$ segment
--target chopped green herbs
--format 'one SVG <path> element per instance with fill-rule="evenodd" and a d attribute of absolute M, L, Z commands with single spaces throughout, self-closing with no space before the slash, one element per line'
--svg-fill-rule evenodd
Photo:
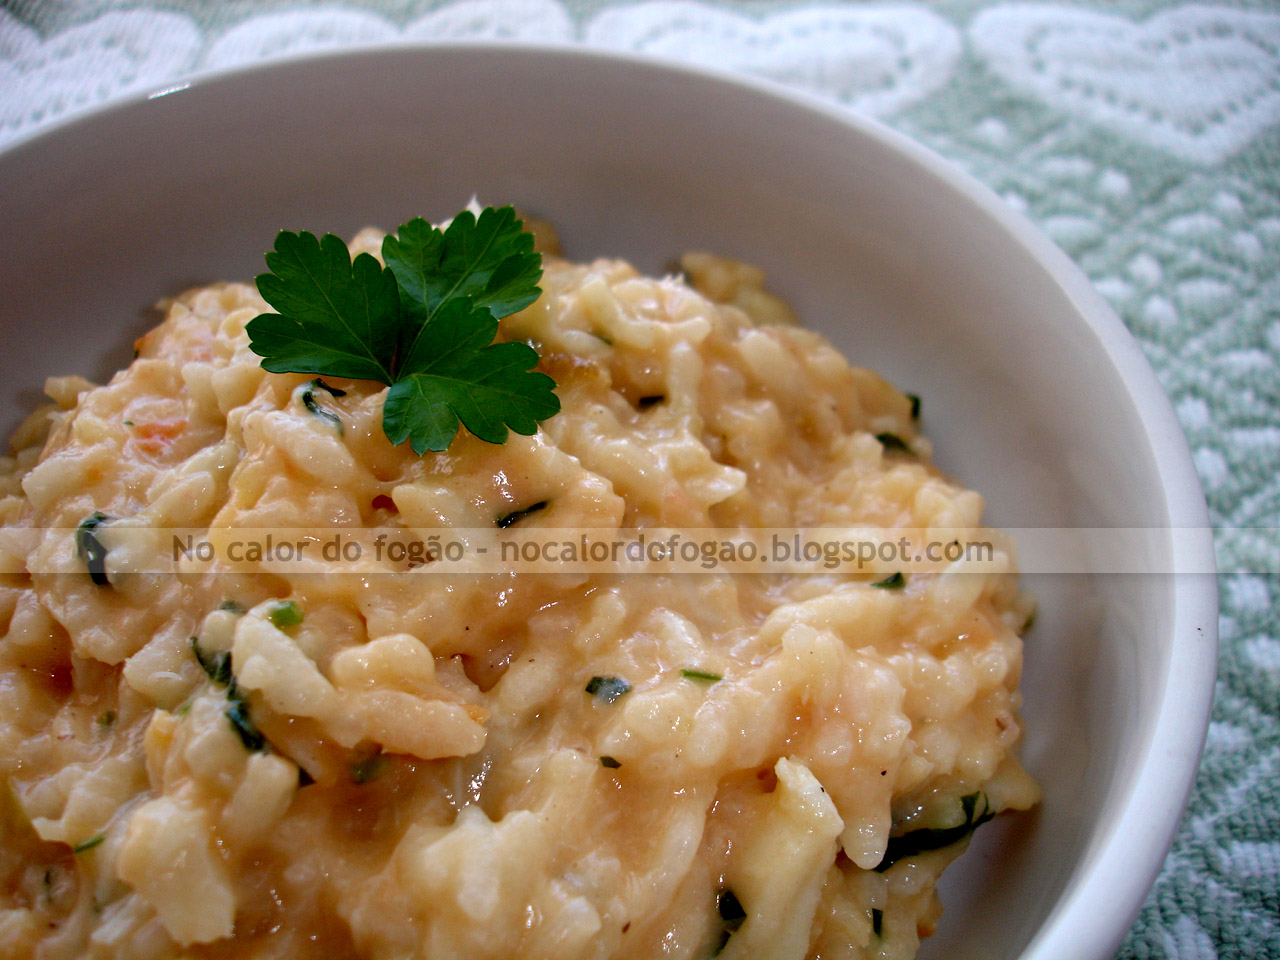
<path fill-rule="evenodd" d="M 282 231 L 266 260 L 270 272 L 257 277 L 259 292 L 279 313 L 258 315 L 247 326 L 251 349 L 263 357 L 262 366 L 273 373 L 305 373 L 376 381 L 390 386 L 383 410 L 383 430 L 393 444 L 408 442 L 416 454 L 447 449 L 461 424 L 485 442 L 504 443 L 510 430 L 529 436 L 560 408 L 551 377 L 532 371 L 540 358 L 531 345 L 515 342 L 493 343 L 500 319 L 526 307 L 540 296 L 541 256 L 533 251 L 533 239 L 511 207 L 459 213 L 442 232 L 419 217 L 404 224 L 382 244 L 384 266 L 367 252 L 354 257 L 338 236 Z"/>
<path fill-rule="evenodd" d="M 965 839 L 978 827 L 992 819 L 995 815 L 984 793 L 977 792 L 960 797 L 964 820 L 961 824 L 950 828 L 917 830 L 889 839 L 884 857 L 874 869 L 878 872 L 884 872 L 899 860 L 925 852 L 944 848 Z M 982 812 L 978 813 L 979 800 L 982 805 Z"/>
<path fill-rule="evenodd" d="M 876 438 L 882 445 L 886 451 L 913 454 L 911 447 L 900 437 L 895 434 L 886 432 L 877 434 Z"/>
<path fill-rule="evenodd" d="M 746 912 L 735 893 L 730 888 L 724 888 L 717 894 L 717 911 L 721 921 L 721 931 L 718 945 L 713 954 L 718 956 L 724 949 L 732 935 L 741 927 L 747 916 Z"/>
<path fill-rule="evenodd" d="M 321 379 L 317 378 L 306 384 L 300 394 L 301 401 L 308 412 L 334 426 L 341 437 L 344 430 L 342 420 L 334 413 L 320 406 L 316 400 L 315 395 L 317 390 L 322 390 L 334 397 L 346 396 L 346 391 L 331 387 Z"/>
<path fill-rule="evenodd" d="M 97 718 L 97 724 L 104 728 L 110 728 L 115 722 L 118 714 L 113 710 L 107 710 Z"/>
<path fill-rule="evenodd" d="M 247 703 L 243 700 L 238 700 L 228 706 L 226 716 L 246 749 L 252 752 L 259 752 L 265 749 L 265 739 L 252 721 L 248 709 Z"/>
<path fill-rule="evenodd" d="M 883 589 L 900 589 L 904 587 L 906 582 L 905 578 L 901 571 L 899 571 L 882 580 L 871 583 L 870 586 Z"/>
<path fill-rule="evenodd" d="M 586 692 L 608 703 L 613 703 L 632 689 L 631 684 L 623 678 L 612 676 L 593 676 L 585 688 Z"/>
<path fill-rule="evenodd" d="M 912 393 L 904 394 L 910 402 L 910 414 L 913 420 L 918 420 L 921 413 L 922 401 L 920 396 Z"/>
<path fill-rule="evenodd" d="M 221 611 L 230 612 L 236 614 L 243 614 L 245 610 L 244 606 L 232 599 L 226 599 L 218 606 L 217 610 Z"/>
<path fill-rule="evenodd" d="M 225 713 L 232 727 L 247 750 L 254 752 L 264 751 L 266 747 L 266 740 L 251 719 L 248 702 L 233 677 L 230 682 L 227 691 L 228 706 Z"/>
<path fill-rule="evenodd" d="M 527 507 L 497 516 L 495 523 L 498 528 L 505 529 L 510 527 L 526 517 L 548 507 L 549 501 L 539 501 Z"/>
<path fill-rule="evenodd" d="M 197 661 L 213 683 L 226 687 L 227 706 L 225 712 L 229 722 L 245 747 L 253 752 L 266 750 L 266 740 L 252 721 L 246 696 L 236 682 L 232 666 L 232 658 L 229 650 L 211 654 L 203 650 L 196 636 L 190 639 L 193 652 Z M 180 717 L 189 710 L 189 703 L 178 710 Z"/>
<path fill-rule="evenodd" d="M 883 918 L 883 911 L 877 908 L 871 908 L 872 931 L 875 937 L 879 938 L 882 936 Z"/>
<path fill-rule="evenodd" d="M 293 601 L 289 600 L 271 602 L 267 609 L 267 616 L 272 625 L 279 629 L 284 630 L 302 624 L 304 617 L 301 607 Z"/>
<path fill-rule="evenodd" d="M 321 378 L 316 378 L 308 383 L 310 388 L 323 390 L 336 399 L 347 395 L 347 391 L 332 386 L 326 383 Z"/>
<path fill-rule="evenodd" d="M 105 834 L 98 834 L 72 846 L 72 854 L 78 854 L 93 849 L 105 841 Z"/>
<path fill-rule="evenodd" d="M 723 680 L 722 675 L 704 671 L 692 669 L 683 669 L 679 672 L 683 678 L 693 681 L 703 683 L 716 683 Z"/>
<path fill-rule="evenodd" d="M 135 425 L 133 421 L 127 419 L 122 421 L 124 426 L 131 427 Z"/>
<path fill-rule="evenodd" d="M 388 761 L 381 753 L 375 753 L 352 764 L 349 771 L 351 779 L 355 784 L 363 785 L 378 777 L 385 771 Z"/>
<path fill-rule="evenodd" d="M 201 648 L 198 637 L 192 636 L 190 640 L 193 652 L 197 661 L 211 681 L 219 685 L 225 686 L 229 684 L 232 678 L 231 655 L 229 651 L 223 651 L 215 653 L 207 653 Z"/>
<path fill-rule="evenodd" d="M 612 756 L 600 756 L 600 763 L 602 767 L 610 769 L 617 769 L 622 766 L 621 762 L 612 757 Z"/>
<path fill-rule="evenodd" d="M 99 511 L 95 511 L 78 524 L 75 537 L 77 556 L 85 564 L 93 583 L 99 586 L 110 586 L 105 567 L 105 559 L 108 551 L 94 533 L 102 525 L 114 519 Z"/>

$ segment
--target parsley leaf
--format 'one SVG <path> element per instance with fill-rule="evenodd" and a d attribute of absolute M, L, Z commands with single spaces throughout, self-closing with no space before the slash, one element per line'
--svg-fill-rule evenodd
<path fill-rule="evenodd" d="M 508 427 L 521 435 L 534 435 L 538 422 L 559 412 L 559 400 L 552 391 L 555 383 L 549 376 L 532 371 L 539 359 L 535 349 L 521 342 L 491 343 L 499 324 L 485 309 L 472 306 L 468 300 L 457 299 L 444 302 L 436 316 L 423 326 L 406 351 L 403 377 L 392 386 L 384 406 L 384 429 L 394 445 L 408 440 L 419 456 L 427 450 L 440 451 L 448 448 L 457 430 L 459 419 L 478 438 L 493 443 L 505 443 Z"/>
<path fill-rule="evenodd" d="M 399 283 L 403 309 L 419 323 L 434 317 L 442 305 L 456 298 L 468 299 L 474 306 L 485 308 L 498 319 L 531 305 L 540 293 L 536 286 L 541 276 L 541 256 L 533 252 L 533 234 L 524 231 L 512 207 L 483 209 L 478 219 L 469 211 L 460 212 L 442 232 L 421 218 L 415 218 L 384 239 L 382 251 L 385 262 Z"/>
<path fill-rule="evenodd" d="M 509 429 L 527 436 L 536 432 L 538 423 L 560 411 L 552 378 L 534 371 L 539 354 L 524 342 L 493 343 L 500 319 L 532 303 L 540 295 L 541 257 L 533 251 L 533 239 L 510 207 L 484 209 L 478 218 L 464 210 L 442 232 L 420 218 L 404 224 L 382 244 L 385 268 L 367 253 L 352 259 L 346 245 L 336 236 L 282 231 L 266 261 L 272 272 L 257 277 L 260 293 L 279 313 L 256 316 L 247 326 L 251 348 L 261 356 L 266 370 L 373 380 L 390 386 L 383 410 L 383 430 L 394 445 L 407 442 L 417 454 L 447 449 L 461 424 L 480 439 L 498 444 L 506 441 Z"/>
<path fill-rule="evenodd" d="M 331 233 L 318 240 L 313 233 L 280 231 L 273 251 L 265 256 L 271 272 L 257 277 L 258 290 L 279 313 L 256 316 L 247 326 L 253 351 L 263 356 L 262 367 L 274 373 L 308 373 L 392 383 L 391 371 L 400 321 L 399 300 L 395 278 L 370 254 L 361 254 L 352 260 L 345 242 Z"/>

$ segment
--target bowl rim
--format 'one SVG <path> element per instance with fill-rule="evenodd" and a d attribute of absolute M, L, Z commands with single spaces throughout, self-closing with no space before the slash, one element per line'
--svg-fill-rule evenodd
<path fill-rule="evenodd" d="M 406 54 L 426 55 L 458 52 L 491 57 L 531 57 L 566 66 L 609 63 L 701 83 L 732 87 L 849 129 L 886 147 L 1000 227 L 1063 292 L 1125 384 L 1146 437 L 1164 498 L 1173 576 L 1169 661 L 1145 752 L 1140 756 L 1131 790 L 1114 822 L 1095 839 L 1094 848 L 1023 950 L 1020 960 L 1108 960 L 1128 933 L 1166 859 L 1193 788 L 1210 720 L 1217 667 L 1217 585 L 1214 573 L 1187 573 L 1215 569 L 1213 532 L 1201 483 L 1185 436 L 1170 401 L 1136 339 L 1083 272 L 1043 231 L 972 175 L 887 123 L 807 91 L 729 69 L 576 42 L 453 39 L 449 40 L 398 40 L 303 52 L 190 73 L 60 117 L 0 144 L 0 157 L 39 147 L 39 142 L 117 113 L 145 109 L 150 101 L 281 70 Z"/>

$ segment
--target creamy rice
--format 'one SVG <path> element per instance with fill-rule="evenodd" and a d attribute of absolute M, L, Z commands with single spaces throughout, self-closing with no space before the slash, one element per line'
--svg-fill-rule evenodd
<path fill-rule="evenodd" d="M 29 554 L 4 539 L 0 605 L 8 635 L 0 648 L 0 831 L 0 938 L 6 956 L 52 958 L 692 958 L 910 958 L 941 913 L 933 885 L 965 841 L 907 856 L 878 872 L 891 836 L 955 827 L 975 793 L 978 812 L 1032 806 L 1037 789 L 1018 765 L 1020 632 L 1028 612 L 1013 571 L 912 573 L 897 591 L 872 587 L 873 575 L 438 575 L 427 569 L 326 575 L 253 571 L 159 575 L 137 551 L 110 550 L 97 583 L 76 551 L 75 528 L 96 511 L 127 525 L 205 530 L 244 527 L 468 528 L 545 501 L 524 527 L 732 528 L 841 525 L 962 530 L 1009 548 L 980 522 L 984 502 L 931 467 L 907 398 L 873 373 L 852 366 L 820 336 L 798 327 L 755 269 L 704 254 L 685 257 L 681 278 L 647 279 L 619 260 L 577 264 L 546 255 L 542 298 L 502 323 L 502 338 L 536 342 L 564 406 L 537 434 L 494 446 L 462 433 L 447 452 L 420 457 L 385 440 L 380 423 L 383 386 L 330 379 L 346 396 L 325 398 L 342 429 L 298 402 L 304 376 L 265 373 L 243 326 L 267 307 L 251 285 L 219 284 L 179 296 L 127 369 L 101 388 L 70 376 L 49 382 L 53 408 L 36 412 L 19 431 L 0 481 L 0 517 L 8 531 L 45 530 Z M 615 698 L 587 692 L 593 677 L 625 678 L 631 689 Z M 234 686 L 205 669 L 227 651 Z M 887 449 L 876 437 L 888 432 L 909 442 L 913 455 Z M 365 230 L 351 247 L 377 253 L 381 234 Z"/>

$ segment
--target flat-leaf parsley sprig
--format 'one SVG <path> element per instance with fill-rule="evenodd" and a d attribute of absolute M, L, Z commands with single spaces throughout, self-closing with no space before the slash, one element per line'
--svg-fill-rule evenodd
<path fill-rule="evenodd" d="M 493 343 L 500 319 L 528 306 L 540 296 L 541 256 L 533 251 L 533 239 L 510 206 L 458 214 L 443 232 L 417 217 L 383 239 L 383 264 L 367 252 L 352 258 L 344 241 L 331 234 L 281 231 L 265 260 L 271 272 L 256 277 L 259 292 L 278 313 L 258 315 L 246 325 L 251 347 L 269 372 L 371 380 L 390 386 L 383 410 L 383 430 L 394 445 L 408 442 L 417 454 L 448 449 L 461 422 L 473 435 L 492 443 L 505 443 L 509 430 L 532 436 L 538 424 L 561 410 L 552 378 L 536 371 L 538 352 L 523 342 Z"/>

